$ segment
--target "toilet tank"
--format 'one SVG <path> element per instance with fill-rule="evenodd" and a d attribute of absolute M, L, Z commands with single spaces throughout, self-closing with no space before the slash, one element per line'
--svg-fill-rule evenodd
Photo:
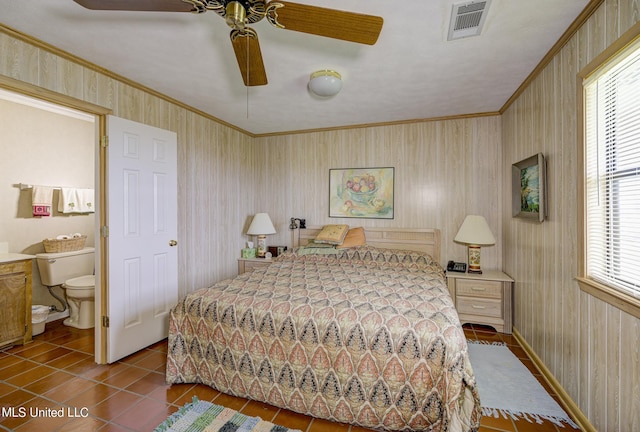
<path fill-rule="evenodd" d="M 66 280 L 77 277 L 86 275 L 90 275 L 94 273 L 94 247 L 87 247 L 77 251 L 53 253 L 44 253 L 36 254 L 36 259 L 42 284 L 46 286 L 54 286 L 63 284 Z"/>

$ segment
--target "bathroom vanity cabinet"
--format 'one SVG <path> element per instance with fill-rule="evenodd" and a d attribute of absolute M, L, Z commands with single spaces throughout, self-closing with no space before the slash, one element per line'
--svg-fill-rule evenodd
<path fill-rule="evenodd" d="M 0 254 L 0 347 L 12 344 L 24 344 L 32 340 L 31 308 L 32 300 L 32 256 L 20 254 Z"/>

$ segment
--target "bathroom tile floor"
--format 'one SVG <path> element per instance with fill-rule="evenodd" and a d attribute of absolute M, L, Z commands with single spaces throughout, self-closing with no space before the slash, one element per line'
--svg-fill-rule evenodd
<path fill-rule="evenodd" d="M 61 320 L 46 324 L 46 332 L 35 337 L 32 343 L 0 351 L 0 430 L 39 432 L 68 431 L 150 431 L 168 416 L 194 397 L 232 408 L 251 416 L 259 416 L 274 423 L 308 432 L 363 432 L 368 430 L 358 427 L 328 422 L 264 404 L 223 394 L 207 386 L 194 384 L 167 385 L 164 380 L 167 344 L 164 340 L 110 365 L 96 365 L 93 358 L 94 342 L 93 330 L 80 330 L 64 326 Z M 479 431 L 524 432 L 571 432 L 571 427 L 559 428 L 552 423 L 534 424 L 525 420 L 497 419 L 484 417 Z M 512 336 L 496 332 L 486 327 L 465 325 L 465 333 L 469 339 L 505 342 L 551 393 L 548 387 L 525 352 Z"/>

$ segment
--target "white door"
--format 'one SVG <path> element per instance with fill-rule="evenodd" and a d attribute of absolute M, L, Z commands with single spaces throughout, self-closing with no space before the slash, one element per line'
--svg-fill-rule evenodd
<path fill-rule="evenodd" d="M 168 315 L 170 308 L 176 304 L 178 295 L 177 254 L 177 140 L 176 133 L 108 115 L 107 122 L 108 141 L 107 154 L 107 223 L 108 227 L 107 248 L 107 314 L 108 320 L 106 358 L 109 364 L 168 336 Z"/>

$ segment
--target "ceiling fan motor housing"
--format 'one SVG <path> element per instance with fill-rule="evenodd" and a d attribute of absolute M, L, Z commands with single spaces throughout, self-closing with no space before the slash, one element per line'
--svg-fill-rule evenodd
<path fill-rule="evenodd" d="M 234 1 L 228 3 L 226 7 L 226 16 L 225 18 L 228 25 L 232 28 L 238 30 L 243 30 L 245 26 L 246 14 L 246 9 L 238 2 Z"/>
<path fill-rule="evenodd" d="M 216 12 L 224 18 L 229 26 L 237 30 L 242 30 L 247 23 L 254 23 L 260 21 L 266 15 L 266 1 L 262 0 L 208 0 L 208 8 Z"/>

